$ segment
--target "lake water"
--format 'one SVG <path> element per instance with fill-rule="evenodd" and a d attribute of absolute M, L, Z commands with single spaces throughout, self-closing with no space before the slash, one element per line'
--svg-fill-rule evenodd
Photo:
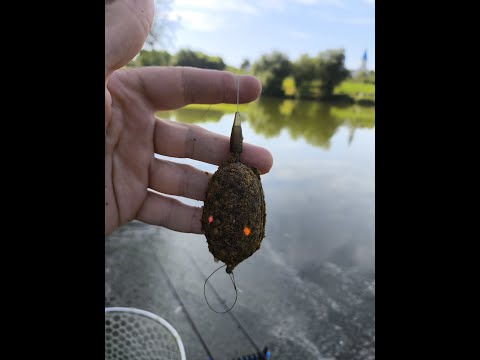
<path fill-rule="evenodd" d="M 235 275 L 240 291 L 238 301 L 233 311 L 260 347 L 269 346 L 273 359 L 375 359 L 375 349 L 375 118 L 374 108 L 351 106 L 344 107 L 303 101 L 264 99 L 241 107 L 244 141 L 266 147 L 274 156 L 273 170 L 261 177 L 266 197 L 267 217 L 266 236 L 259 251 L 236 268 Z M 220 265 L 214 264 L 203 235 L 181 234 L 166 230 L 148 228 L 146 238 L 156 237 L 151 243 L 158 247 L 157 260 L 162 262 L 196 322 L 219 360 L 248 353 L 250 344 L 226 316 L 213 313 L 206 306 L 203 297 L 203 280 Z M 209 130 L 230 135 L 234 111 L 220 111 L 225 106 L 212 106 L 208 112 L 203 109 L 191 109 L 157 114 L 162 117 L 184 122 L 195 123 Z M 163 309 L 165 317 L 179 330 L 191 359 L 205 359 L 202 348 L 193 335 L 189 335 L 185 323 Z M 218 271 L 211 281 L 228 304 L 233 301 L 234 293 L 225 272 Z M 213 173 L 217 167 L 185 159 L 174 159 L 179 162 L 188 163 Z M 213 306 L 221 306 L 210 297 Z M 183 200 L 201 206 L 200 202 Z M 130 231 L 146 231 L 139 227 Z"/>

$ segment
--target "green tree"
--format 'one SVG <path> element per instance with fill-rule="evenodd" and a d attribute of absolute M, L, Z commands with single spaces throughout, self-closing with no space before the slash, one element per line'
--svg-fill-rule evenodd
<path fill-rule="evenodd" d="M 320 98 L 327 98 L 332 96 L 335 87 L 349 76 L 349 72 L 344 66 L 345 58 L 344 49 L 337 49 L 335 50 L 329 50 L 319 53 L 316 59 L 317 69 L 317 77 L 320 81 Z"/>
<path fill-rule="evenodd" d="M 296 97 L 304 99 L 312 99 L 318 96 L 318 87 L 319 83 L 314 81 L 317 76 L 317 65 L 315 59 L 310 57 L 306 54 L 302 54 L 298 60 L 293 63 L 292 75 L 295 81 L 296 91 Z"/>
<path fill-rule="evenodd" d="M 164 47 L 172 43 L 172 40 L 177 27 L 179 23 L 179 19 L 174 19 L 170 16 L 173 0 L 154 0 L 155 12 L 154 20 L 148 36 L 144 44 L 142 51 L 131 61 L 126 65 L 130 67 L 134 66 L 169 65 L 171 55 L 166 52 L 152 53 L 147 52 L 154 51 L 160 47 Z"/>
<path fill-rule="evenodd" d="M 241 64 L 240 68 L 245 71 L 249 71 L 251 67 L 251 64 L 249 60 L 248 59 L 244 59 Z"/>
<path fill-rule="evenodd" d="M 170 16 L 173 0 L 154 0 L 155 12 L 155 17 L 149 34 L 145 42 L 143 49 L 146 50 L 148 49 L 153 50 L 159 46 L 164 47 L 172 43 L 172 39 L 179 23 L 179 19 L 174 19 Z"/>
<path fill-rule="evenodd" d="M 173 61 L 173 65 L 180 66 L 187 66 L 201 68 L 221 70 L 225 69 L 226 65 L 221 57 L 210 56 L 200 52 L 187 49 L 182 49 L 175 54 Z"/>
<path fill-rule="evenodd" d="M 289 76 L 292 70 L 292 64 L 286 55 L 277 51 L 275 51 L 269 54 L 263 55 L 252 66 L 252 73 L 257 76 L 262 83 L 264 95 L 279 97 L 284 97 L 284 92 L 282 88 L 283 80 L 288 76 Z"/>
<path fill-rule="evenodd" d="M 371 70 L 373 71 L 360 71 L 356 73 L 353 79 L 356 81 L 373 84 L 375 84 L 375 71 Z"/>
<path fill-rule="evenodd" d="M 171 64 L 172 55 L 166 51 L 160 50 L 141 50 L 140 52 L 133 62 L 133 66 L 167 66 Z"/>

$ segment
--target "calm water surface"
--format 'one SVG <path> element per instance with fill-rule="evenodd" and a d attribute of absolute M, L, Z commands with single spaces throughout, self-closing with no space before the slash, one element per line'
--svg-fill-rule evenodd
<path fill-rule="evenodd" d="M 244 141 L 267 147 L 274 156 L 274 165 L 271 172 L 262 177 L 268 211 L 266 244 L 290 267 L 302 272 L 309 272 L 310 267 L 329 263 L 347 269 L 356 269 L 373 274 L 375 249 L 374 244 L 374 195 L 375 191 L 374 174 L 374 151 L 375 147 L 374 108 L 330 106 L 313 102 L 267 99 L 242 107 Z M 175 112 L 159 113 L 161 117 L 168 118 L 183 122 L 196 123 L 209 130 L 226 135 L 230 134 L 234 114 L 217 110 L 213 105 L 209 110 L 187 109 Z M 214 173 L 217 167 L 190 160 L 174 160 L 188 163 Z M 197 201 L 184 201 L 188 203 L 202 205 Z"/>
<path fill-rule="evenodd" d="M 274 164 L 270 173 L 262 176 L 267 208 L 266 236 L 259 251 L 236 268 L 235 277 L 241 290 L 234 312 L 260 346 L 269 346 L 274 359 L 375 359 L 375 280 L 374 208 L 375 185 L 374 179 L 375 123 L 374 108 L 351 106 L 343 107 L 302 101 L 263 99 L 241 108 L 244 141 L 267 147 L 273 155 Z M 156 261 L 161 261 L 184 299 L 197 325 L 219 360 L 248 353 L 249 344 L 231 322 L 209 310 L 203 298 L 203 282 L 206 276 L 218 267 L 208 250 L 204 236 L 161 230 L 161 236 L 151 235 L 153 244 L 161 244 Z M 174 112 L 158 113 L 160 117 L 197 124 L 209 130 L 226 135 L 230 134 L 235 107 L 225 111 L 225 106 L 212 106 L 208 112 L 203 109 L 186 109 Z M 189 359 L 206 359 L 198 342 L 186 329 L 185 322 L 177 319 L 166 310 L 163 314 L 183 334 Z M 229 303 L 233 299 L 232 286 L 224 272 L 219 271 L 211 282 Z M 217 167 L 186 159 L 174 159 L 179 162 L 188 163 L 213 173 Z M 202 205 L 201 201 L 181 200 L 191 204 Z M 192 257 L 202 271 L 192 264 Z M 213 306 L 220 306 L 210 297 Z M 162 297 L 162 292 L 152 297 Z"/>

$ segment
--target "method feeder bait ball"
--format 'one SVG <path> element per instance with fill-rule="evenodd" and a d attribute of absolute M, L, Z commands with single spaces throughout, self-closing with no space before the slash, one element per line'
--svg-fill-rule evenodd
<path fill-rule="evenodd" d="M 240 115 L 238 111 L 238 105 L 239 87 L 237 93 L 237 110 L 235 114 L 230 140 L 230 158 L 220 166 L 209 181 L 202 216 L 202 229 L 207 239 L 209 250 L 215 258 L 225 263 L 227 273 L 231 274 L 235 267 L 258 250 L 265 235 L 266 212 L 264 195 L 259 172 L 256 168 L 245 165 L 240 160 L 243 140 Z"/>

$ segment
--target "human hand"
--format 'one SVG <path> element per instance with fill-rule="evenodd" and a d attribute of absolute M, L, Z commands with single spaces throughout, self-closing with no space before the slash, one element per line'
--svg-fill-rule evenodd
<path fill-rule="evenodd" d="M 219 165 L 229 157 L 229 138 L 210 132 L 195 125 L 184 124 L 155 118 L 156 111 L 177 109 L 189 104 L 236 103 L 237 83 L 235 75 L 230 72 L 180 67 L 150 67 L 131 69 L 120 69 L 132 59 L 141 48 L 149 32 L 153 17 L 153 0 L 106 0 L 105 99 L 105 234 L 109 234 L 122 225 L 134 219 L 182 232 L 201 233 L 201 219 L 202 208 L 190 206 L 159 193 L 181 196 L 203 201 L 210 175 L 191 166 L 154 158 L 155 153 L 172 157 L 193 159 L 212 164 Z M 268 172 L 273 164 L 272 156 L 266 149 L 244 143 L 241 161 L 255 167 L 262 173 Z M 260 95 L 261 85 L 253 76 L 241 76 L 239 103 L 251 102 Z"/>

